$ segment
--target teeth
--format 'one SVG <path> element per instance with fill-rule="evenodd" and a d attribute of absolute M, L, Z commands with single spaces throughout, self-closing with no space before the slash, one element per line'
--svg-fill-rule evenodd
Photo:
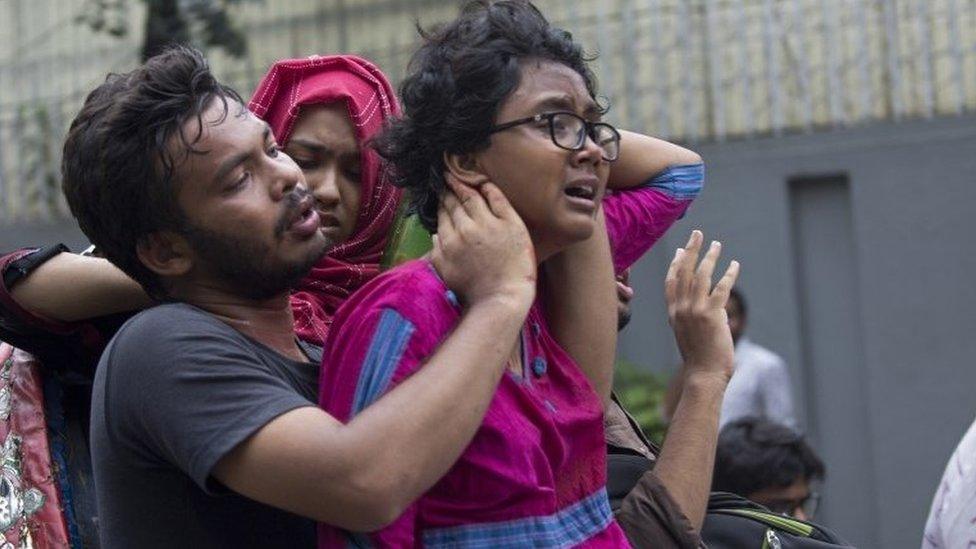
<path fill-rule="evenodd" d="M 565 190 L 567 195 L 575 197 L 592 198 L 594 194 L 593 190 L 588 187 L 571 187 Z"/>

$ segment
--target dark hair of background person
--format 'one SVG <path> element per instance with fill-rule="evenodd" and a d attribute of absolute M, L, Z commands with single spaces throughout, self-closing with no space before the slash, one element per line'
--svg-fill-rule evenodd
<path fill-rule="evenodd" d="M 743 318 L 747 318 L 747 303 L 742 293 L 736 288 L 732 288 L 730 292 L 729 300 L 735 302 L 738 306 L 739 316 Z"/>
<path fill-rule="evenodd" d="M 244 103 L 235 91 L 219 83 L 211 73 L 207 61 L 199 51 L 185 47 L 174 47 L 150 59 L 142 66 L 126 74 L 110 74 L 104 83 L 89 94 L 81 110 L 71 124 L 64 147 L 62 165 L 63 191 L 81 229 L 109 260 L 138 282 L 153 297 L 164 298 L 167 292 L 158 277 L 141 263 L 136 252 L 137 244 L 151 233 L 162 230 L 182 231 L 184 220 L 176 200 L 179 182 L 174 179 L 174 168 L 191 153 L 206 153 L 195 148 L 203 132 L 203 114 L 215 98 L 223 104 L 223 117 L 227 116 L 231 102 L 236 102 L 244 113 Z M 178 146 L 171 140 L 178 135 Z M 195 124 L 184 127 L 192 119 Z"/>
<path fill-rule="evenodd" d="M 568 32 L 551 26 L 542 14 L 530 2 L 515 0 L 492 1 L 480 0 L 467 3 L 453 22 L 428 30 L 418 29 L 424 42 L 411 59 L 407 76 L 400 87 L 404 116 L 391 124 L 373 143 L 379 153 L 393 166 L 393 183 L 409 191 L 411 209 L 417 213 L 423 225 L 432 232 L 436 231 L 439 198 L 444 188 L 444 155 L 474 153 L 490 146 L 490 128 L 497 123 L 496 116 L 501 104 L 520 84 L 520 61 L 533 58 L 563 63 L 581 75 L 589 93 L 596 101 L 596 81 L 586 64 L 590 60 Z"/>
<path fill-rule="evenodd" d="M 729 422 L 719 434 L 712 489 L 747 496 L 760 490 L 773 487 L 787 487 L 799 480 L 811 481 L 823 479 L 825 472 L 824 464 L 807 443 L 801 434 L 788 427 L 761 418 L 749 417 Z"/>

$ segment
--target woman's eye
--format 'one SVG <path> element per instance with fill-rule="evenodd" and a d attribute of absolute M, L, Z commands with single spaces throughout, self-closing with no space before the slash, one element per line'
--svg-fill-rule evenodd
<path fill-rule="evenodd" d="M 268 156 L 272 158 L 276 158 L 281 150 L 280 149 L 275 143 L 268 148 L 267 152 Z"/>

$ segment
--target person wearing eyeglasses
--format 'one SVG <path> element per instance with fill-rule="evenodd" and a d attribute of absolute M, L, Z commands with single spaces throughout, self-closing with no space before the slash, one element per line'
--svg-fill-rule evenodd
<path fill-rule="evenodd" d="M 528 271 L 533 299 L 519 332 L 484 334 L 511 353 L 505 372 L 475 436 L 448 473 L 388 527 L 368 534 L 321 526 L 319 546 L 464 547 L 627 547 L 629 540 L 614 519 L 607 496 L 603 412 L 609 401 L 618 321 L 615 278 L 640 257 L 684 213 L 702 186 L 705 170 L 697 153 L 657 139 L 616 129 L 606 122 L 581 48 L 566 31 L 552 27 L 535 7 L 522 1 L 470 2 L 455 20 L 426 33 L 400 90 L 405 114 L 375 141 L 424 226 L 433 232 L 448 225 L 458 228 L 460 238 L 437 238 L 432 255 L 442 248 L 481 245 L 465 237 L 465 225 L 444 212 L 460 205 L 469 215 L 502 225 L 525 223 L 536 261 Z M 402 264 L 368 283 L 338 311 L 325 348 L 319 404 L 344 421 L 353 418 L 384 392 L 413 377 L 459 321 L 459 313 L 469 305 L 447 293 L 441 274 L 426 258 Z M 693 369 L 683 408 L 657 464 L 661 487 L 654 494 L 678 509 L 670 515 L 700 527 L 707 501 L 721 395 L 731 375 L 733 350 L 724 307 L 739 267 L 734 261 L 712 290 L 720 244 L 705 245 L 697 230 L 671 263 L 666 290 L 678 341 Z M 496 207 L 502 194 L 513 208 Z M 699 264 L 700 249 L 709 249 Z"/>
<path fill-rule="evenodd" d="M 802 520 L 814 520 L 820 496 L 813 487 L 822 481 L 825 475 L 824 464 L 802 434 L 786 426 L 762 418 L 748 417 L 730 422 L 724 427 L 719 436 L 712 490 L 734 493 L 767 507 L 771 511 Z"/>

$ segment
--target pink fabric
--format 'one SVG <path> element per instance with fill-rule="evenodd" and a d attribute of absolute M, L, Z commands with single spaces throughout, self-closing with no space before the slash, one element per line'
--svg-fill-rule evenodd
<path fill-rule="evenodd" d="M 620 274 L 643 256 L 677 220 L 684 216 L 694 197 L 677 197 L 652 181 L 641 187 L 616 192 L 607 196 L 603 202 L 614 265 L 615 273 Z"/>
<path fill-rule="evenodd" d="M 3 474 L 7 490 L 2 496 L 5 512 L 17 512 L 16 522 L 0 534 L 0 538 L 12 547 L 31 546 L 41 549 L 55 548 L 64 549 L 70 547 L 70 536 L 66 517 L 62 509 L 64 502 L 56 481 L 57 473 L 52 463 L 50 443 L 46 422 L 43 384 L 40 364 L 30 355 L 0 342 L 0 390 L 6 394 L 7 401 L 2 404 L 4 416 L 0 424 L 0 440 L 4 441 L 4 467 Z M 43 503 L 39 508 L 27 510 L 25 506 L 28 491 L 35 491 L 43 496 Z"/>
<path fill-rule="evenodd" d="M 531 310 L 522 332 L 524 373 L 518 375 L 508 372 L 503 376 L 479 431 L 451 470 L 389 527 L 368 535 L 345 532 L 320 524 L 319 547 L 343 547 L 351 540 L 386 547 L 522 547 L 628 547 L 627 541 L 612 517 L 606 495 L 606 454 L 601 403 L 577 365 L 551 336 L 538 302 Z M 320 405 L 343 422 L 348 420 L 416 371 L 458 324 L 461 315 L 456 301 L 428 262 L 420 260 L 405 264 L 372 280 L 340 307 L 326 346 L 320 378 Z M 615 193 L 604 202 L 615 267 L 618 271 L 629 267 L 685 212 L 704 179 L 694 170 L 676 185 L 667 172 L 640 187 Z"/>
<path fill-rule="evenodd" d="M 450 545 L 459 535 L 470 542 L 479 532 L 513 520 L 517 530 L 500 542 L 495 537 L 484 546 L 521 546 L 529 536 L 541 536 L 530 528 L 541 519 L 567 513 L 585 499 L 589 508 L 573 514 L 572 519 L 593 524 L 571 544 L 588 547 L 627 547 L 626 540 L 611 516 L 605 490 L 606 470 L 601 403 L 584 376 L 551 336 L 538 306 L 533 306 L 522 333 L 525 369 L 521 376 L 506 372 L 473 441 L 447 475 L 392 525 L 367 537 L 378 546 L 401 547 Z M 349 421 L 356 412 L 417 371 L 459 321 L 460 313 L 451 295 L 428 262 L 420 260 L 405 264 L 374 279 L 340 308 L 326 347 L 320 386 L 320 402 L 324 409 L 342 421 Z M 348 534 L 323 524 L 320 528 L 320 547 L 342 547 Z M 563 535 L 567 528 L 562 524 L 554 535 Z"/>
<path fill-rule="evenodd" d="M 330 251 L 300 284 L 292 296 L 296 333 L 303 340 L 319 345 L 323 344 L 333 315 L 340 304 L 354 291 L 379 273 L 379 263 L 387 241 L 387 235 L 394 219 L 401 193 L 384 175 L 381 160 L 375 151 L 364 144 L 381 130 L 387 118 L 399 116 L 400 111 L 393 89 L 383 73 L 372 63 L 356 56 L 343 55 L 282 60 L 274 64 L 259 85 L 249 103 L 250 110 L 269 123 L 279 144 L 287 143 L 302 106 L 342 101 L 346 103 L 361 149 L 362 201 L 354 233 L 349 240 Z"/>

